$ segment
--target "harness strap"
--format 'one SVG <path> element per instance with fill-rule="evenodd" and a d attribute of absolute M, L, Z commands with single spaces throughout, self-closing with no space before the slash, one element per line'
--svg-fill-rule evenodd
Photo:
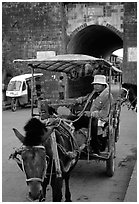
<path fill-rule="evenodd" d="M 47 186 L 46 192 L 47 191 L 48 191 L 51 183 L 53 172 L 53 158 L 52 161 L 50 173 L 49 176 L 50 174 L 49 182 Z"/>
<path fill-rule="evenodd" d="M 55 164 L 55 165 L 57 176 L 58 177 L 62 177 L 62 174 L 60 164 L 59 156 L 57 146 L 56 138 L 55 134 L 55 130 L 51 133 L 52 143 L 53 156 Z"/>
<path fill-rule="evenodd" d="M 45 150 L 45 147 L 41 145 L 37 145 L 39 146 L 32 146 L 36 148 L 41 148 Z"/>
<path fill-rule="evenodd" d="M 61 123 L 62 126 L 65 130 L 66 128 L 66 130 L 70 135 L 72 139 L 72 146 L 75 145 L 78 150 L 80 149 L 74 136 L 72 131 L 71 131 Z M 74 141 L 74 145 L 73 143 Z"/>
<path fill-rule="evenodd" d="M 43 182 L 43 179 L 39 178 L 28 178 L 30 179 L 26 179 L 26 182 L 35 181 Z"/>

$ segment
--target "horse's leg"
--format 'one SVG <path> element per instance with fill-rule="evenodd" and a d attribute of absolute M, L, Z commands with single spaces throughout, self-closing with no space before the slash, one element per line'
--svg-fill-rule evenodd
<path fill-rule="evenodd" d="M 65 177 L 65 202 L 72 202 L 71 197 L 70 189 L 69 186 L 69 182 L 70 174 L 66 174 Z"/>
<path fill-rule="evenodd" d="M 52 185 L 52 192 L 53 202 L 61 202 L 62 198 L 62 192 L 63 178 L 52 178 L 51 187 Z"/>

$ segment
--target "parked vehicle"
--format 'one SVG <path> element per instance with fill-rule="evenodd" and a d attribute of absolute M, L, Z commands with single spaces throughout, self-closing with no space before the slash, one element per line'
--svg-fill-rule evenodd
<path fill-rule="evenodd" d="M 29 104 L 31 104 L 31 84 L 32 74 L 22 74 L 24 75 L 19 75 L 12 78 L 9 83 L 7 88 L 6 95 L 6 96 L 11 98 L 11 107 L 12 111 L 16 111 L 17 107 L 19 106 L 23 107 Z M 34 75 L 34 79 L 36 79 L 42 77 L 43 74 L 41 73 L 37 73 L 35 74 Z"/>

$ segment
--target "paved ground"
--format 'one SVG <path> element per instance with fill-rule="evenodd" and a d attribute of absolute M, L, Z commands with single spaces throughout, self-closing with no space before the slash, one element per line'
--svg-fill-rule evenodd
<path fill-rule="evenodd" d="M 131 176 L 131 177 L 127 190 L 125 197 L 124 202 L 136 202 L 137 200 L 137 164 L 136 162 L 134 169 L 133 168 L 133 172 Z"/>

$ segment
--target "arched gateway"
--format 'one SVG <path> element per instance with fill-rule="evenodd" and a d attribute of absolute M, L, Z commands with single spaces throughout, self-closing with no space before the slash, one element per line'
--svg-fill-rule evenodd
<path fill-rule="evenodd" d="M 95 24 L 87 26 L 87 24 L 84 24 L 84 27 L 83 25 L 79 27 L 74 30 L 72 36 L 71 34 L 70 40 L 67 46 L 67 52 L 69 53 L 80 54 L 84 54 L 92 56 L 102 58 L 100 57 L 105 58 L 110 55 L 112 54 L 112 52 L 123 47 L 123 36 L 121 32 L 114 27 L 109 24 L 106 24 L 106 26 L 102 25 L 95 25 Z"/>

